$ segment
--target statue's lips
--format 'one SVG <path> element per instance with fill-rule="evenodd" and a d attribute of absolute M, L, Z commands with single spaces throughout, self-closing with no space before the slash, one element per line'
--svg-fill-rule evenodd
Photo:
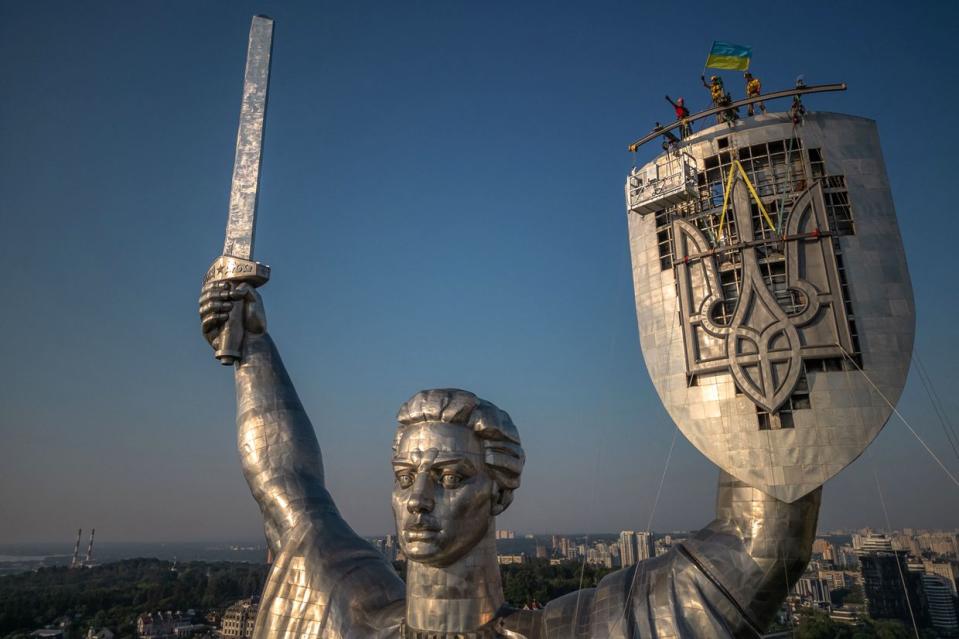
<path fill-rule="evenodd" d="M 421 524 L 407 527 L 404 530 L 404 535 L 408 541 L 412 542 L 417 541 L 428 541 L 433 539 L 440 533 L 440 528 L 434 526 Z"/>

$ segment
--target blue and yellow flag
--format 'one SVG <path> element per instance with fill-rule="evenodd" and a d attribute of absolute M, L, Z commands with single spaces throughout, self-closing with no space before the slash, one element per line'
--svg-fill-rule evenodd
<path fill-rule="evenodd" d="M 714 41 L 712 48 L 708 56 L 705 67 L 708 68 L 730 70 L 740 70 L 744 71 L 748 69 L 751 57 L 752 51 L 751 47 L 744 46 L 718 41 Z"/>

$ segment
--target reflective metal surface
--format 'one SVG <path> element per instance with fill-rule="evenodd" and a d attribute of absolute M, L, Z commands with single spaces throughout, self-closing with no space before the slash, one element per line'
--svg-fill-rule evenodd
<path fill-rule="evenodd" d="M 699 131 L 683 148 L 699 166 L 699 195 L 695 200 L 648 214 L 628 213 L 628 221 L 638 322 L 645 363 L 662 402 L 685 436 L 714 463 L 737 478 L 783 501 L 793 501 L 817 488 L 857 458 L 885 425 L 892 409 L 858 369 L 859 365 L 891 403 L 899 399 L 910 364 L 915 325 L 912 289 L 875 123 L 864 118 L 832 113 L 808 113 L 801 126 L 794 126 L 788 114 L 769 114 Z M 645 176 L 670 167 L 665 154 L 634 173 Z M 737 176 L 736 162 L 746 167 L 752 187 Z M 725 204 L 732 205 L 723 221 L 719 222 Z"/>
<path fill-rule="evenodd" d="M 255 16 L 252 20 L 249 39 L 235 157 L 229 208 L 229 214 L 223 254 L 249 260 L 253 253 L 257 201 L 272 49 L 273 20 L 264 16 Z"/>
<path fill-rule="evenodd" d="M 260 286 L 269 279 L 270 267 L 252 261 L 264 130 L 272 49 L 273 20 L 264 16 L 254 16 L 250 29 L 242 98 L 228 216 L 223 253 L 208 270 L 203 282 L 230 281 L 230 287 L 242 282 L 250 286 Z M 214 345 L 216 358 L 224 365 L 233 365 L 240 357 L 243 348 L 242 309 L 236 308 L 228 318 Z"/>
<path fill-rule="evenodd" d="M 517 429 L 506 412 L 464 390 L 440 389 L 419 392 L 399 409 L 392 461 L 395 478 L 392 501 L 401 551 L 408 557 L 407 583 L 401 580 L 383 556 L 344 522 L 325 486 L 320 449 L 311 424 L 269 335 L 259 293 L 247 285 L 234 290 L 221 281 L 205 284 L 200 301 L 205 337 L 213 341 L 234 304 L 243 307 L 245 335 L 243 357 L 236 367 L 238 446 L 244 474 L 264 517 L 266 533 L 275 560 L 265 587 L 254 633 L 256 639 L 375 637 L 548 639 L 591 638 L 751 637 L 769 622 L 810 556 L 819 505 L 819 490 L 788 505 L 723 473 L 717 501 L 717 518 L 702 531 L 667 554 L 607 575 L 598 587 L 561 597 L 538 611 L 515 610 L 505 605 L 495 547 L 495 517 L 509 506 L 519 485 L 525 457 Z"/>

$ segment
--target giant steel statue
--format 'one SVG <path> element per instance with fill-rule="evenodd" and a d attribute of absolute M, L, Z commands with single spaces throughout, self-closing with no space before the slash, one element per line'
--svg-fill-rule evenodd
<path fill-rule="evenodd" d="M 269 333 L 259 287 L 270 271 L 252 260 L 253 231 L 273 21 L 258 17 L 252 26 L 225 253 L 210 267 L 199 299 L 203 334 L 222 363 L 234 365 L 237 399 L 238 446 L 245 477 L 263 515 L 268 542 L 275 559 L 261 598 L 254 639 L 393 637 L 425 639 L 503 638 L 558 639 L 756 637 L 767 627 L 808 562 L 816 529 L 822 481 L 861 451 L 889 415 L 845 367 L 806 370 L 803 358 L 834 356 L 846 349 L 895 401 L 904 379 L 901 353 L 911 348 L 912 300 L 894 216 L 883 198 L 889 189 L 880 179 L 860 179 L 863 159 L 844 166 L 847 201 L 866 188 L 856 230 L 880 251 L 866 277 L 852 265 L 864 253 L 829 228 L 820 190 L 789 197 L 798 218 L 784 216 L 794 240 L 782 234 L 766 245 L 742 238 L 750 226 L 750 203 L 731 177 L 727 182 L 739 235 L 722 241 L 722 253 L 739 269 L 738 290 L 720 276 L 727 264 L 698 229 L 682 227 L 682 213 L 673 212 L 674 238 L 686 232 L 681 246 L 668 246 L 668 262 L 659 254 L 657 216 L 629 213 L 643 350 L 657 387 L 680 426 L 721 467 L 715 519 L 667 553 L 607 575 L 597 587 L 568 594 L 535 611 L 514 609 L 505 602 L 495 550 L 495 517 L 511 505 L 526 461 L 518 429 L 505 411 L 465 390 L 437 389 L 418 392 L 400 407 L 392 447 L 392 507 L 400 548 L 409 562 L 405 584 L 382 555 L 348 526 L 325 485 L 321 453 L 315 433 Z M 835 330 L 847 338 L 851 310 L 839 289 L 884 282 L 900 291 L 885 306 L 868 298 L 856 312 L 858 333 L 846 342 L 818 344 Z M 801 384 L 821 420 L 857 418 L 852 425 L 806 422 L 795 405 L 790 421 L 778 412 Z M 785 266 L 775 286 L 764 282 L 762 268 L 793 244 L 802 254 L 800 271 Z M 706 312 L 714 335 L 702 348 L 690 343 Z M 816 264 L 834 265 L 838 249 L 845 256 L 846 280 Z M 751 446 L 770 459 L 750 459 L 730 453 Z M 902 336 L 895 353 L 883 355 L 893 334 Z M 823 470 L 832 445 L 843 454 Z M 876 228 L 892 234 L 886 246 L 874 236 Z M 802 476 L 804 459 L 811 464 L 812 481 Z M 874 153 L 867 143 L 849 152 Z M 744 338 L 725 347 L 729 333 Z M 706 146 L 725 130 L 702 138 Z M 840 388 L 833 399 L 816 393 L 834 390 Z"/>

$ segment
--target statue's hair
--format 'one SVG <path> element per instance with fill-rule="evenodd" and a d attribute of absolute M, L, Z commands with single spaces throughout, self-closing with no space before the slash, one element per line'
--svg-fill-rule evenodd
<path fill-rule="evenodd" d="M 512 499 L 512 492 L 519 487 L 525 456 L 517 429 L 508 414 L 489 402 L 481 399 L 471 392 L 458 389 L 432 389 L 418 392 L 400 407 L 397 416 L 398 426 L 393 448 L 395 453 L 405 427 L 424 423 L 437 422 L 461 425 L 470 429 L 479 437 L 484 447 L 486 465 L 501 490 L 500 503 L 505 507 Z"/>

